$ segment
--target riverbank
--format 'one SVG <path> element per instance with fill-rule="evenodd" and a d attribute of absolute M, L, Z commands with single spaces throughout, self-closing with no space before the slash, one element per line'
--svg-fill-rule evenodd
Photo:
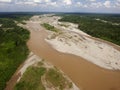
<path fill-rule="evenodd" d="M 53 26 L 60 31 L 58 32 L 54 32 L 54 33 L 50 31 L 47 33 L 49 34 L 47 38 L 45 40 L 54 48 L 58 51 L 63 52 L 61 53 L 66 53 L 76 55 L 81 57 L 88 61 L 93 63 L 103 68 L 113 70 L 120 70 L 120 51 L 110 44 L 105 42 L 101 40 L 98 40 L 76 28 L 79 26 L 76 24 L 65 22 L 59 22 L 60 17 L 57 16 L 49 17 L 46 15 L 45 15 L 40 18 L 41 23 L 47 23 L 52 26 Z M 116 47 L 118 48 L 117 45 Z"/>
<path fill-rule="evenodd" d="M 82 35 L 82 34 L 79 33 L 79 34 L 73 32 L 67 31 L 66 32 L 62 32 L 64 33 L 57 35 L 59 34 L 57 34 L 53 36 L 53 34 L 49 36 L 46 40 L 51 46 L 52 44 L 52 47 L 59 51 L 63 53 L 67 53 L 76 55 L 81 57 L 103 68 L 107 69 L 116 70 L 120 70 L 120 51 L 116 49 L 112 46 L 106 43 L 99 41 L 93 39 Z M 53 37 L 55 38 L 50 38 Z M 57 37 L 54 37 L 55 36 Z"/>
<path fill-rule="evenodd" d="M 17 81 L 17 83 L 14 88 L 17 89 L 22 89 L 20 90 L 29 89 L 37 89 L 39 88 L 41 90 L 60 90 L 62 87 L 62 90 L 80 90 L 69 78 L 68 76 L 63 73 L 63 72 L 53 65 L 45 60 L 42 59 L 33 53 L 31 52 L 29 56 L 28 57 L 28 58 L 24 63 L 20 70 L 17 72 L 21 74 Z M 40 81 L 37 80 L 39 79 Z M 21 86 L 22 84 L 22 88 Z"/>
<path fill-rule="evenodd" d="M 46 18 L 46 19 L 50 18 L 49 19 L 52 17 L 45 17 L 41 19 L 39 16 L 35 16 L 33 17 L 37 20 L 30 21 L 28 25 L 27 23 L 27 28 L 29 29 L 31 33 L 30 40 L 28 41 L 28 45 L 29 49 L 37 55 L 45 59 L 57 67 L 58 67 L 74 82 L 75 82 L 78 87 L 82 90 L 107 90 L 114 89 L 119 90 L 120 88 L 119 83 L 120 85 L 120 72 L 118 71 L 114 71 L 102 68 L 99 67 L 92 63 L 91 63 L 84 59 L 79 56 L 76 56 L 72 54 L 63 53 L 59 52 L 53 48 L 50 44 L 48 44 L 45 40 L 48 36 L 49 32 L 44 29 L 44 28 L 40 26 L 40 23 L 42 23 L 42 20 Z M 64 30 L 61 26 L 60 28 L 62 28 Z M 56 24 L 55 22 L 54 24 Z"/>

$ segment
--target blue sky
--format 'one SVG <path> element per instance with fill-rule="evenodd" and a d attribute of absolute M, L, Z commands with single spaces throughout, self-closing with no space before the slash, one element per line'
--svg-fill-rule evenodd
<path fill-rule="evenodd" d="M 120 0 L 0 0 L 0 12 L 23 12 L 21 11 L 26 12 L 32 12 L 30 11 L 39 12 L 43 12 L 47 11 L 52 12 L 89 12 L 106 13 L 120 13 Z"/>

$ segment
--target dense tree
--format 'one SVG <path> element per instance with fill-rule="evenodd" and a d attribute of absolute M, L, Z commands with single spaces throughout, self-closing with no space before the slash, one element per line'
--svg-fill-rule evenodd
<path fill-rule="evenodd" d="M 4 90 L 4 89 L 6 85 L 6 83 L 11 77 L 14 73 L 18 67 L 26 58 L 28 54 L 28 49 L 26 45 L 26 41 L 28 40 L 29 36 L 29 32 L 26 30 L 16 25 L 16 24 L 13 19 L 7 18 L 0 18 L 0 25 L 1 23 L 0 30 L 0 90 Z"/>
<path fill-rule="evenodd" d="M 101 38 L 102 39 L 107 40 L 116 44 L 120 45 L 120 25 L 114 25 L 111 23 L 120 23 L 120 16 L 104 15 L 106 16 L 102 15 L 63 15 L 63 18 L 59 20 L 61 21 L 65 21 L 68 22 L 77 23 L 79 25 L 78 28 L 83 31 L 95 37 Z M 109 22 L 103 22 L 95 19 L 98 18 L 102 20 L 106 20 Z M 112 21 L 111 19 L 112 17 Z"/>

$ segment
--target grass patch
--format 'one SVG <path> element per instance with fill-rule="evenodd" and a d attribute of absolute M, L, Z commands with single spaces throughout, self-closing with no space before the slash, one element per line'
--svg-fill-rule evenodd
<path fill-rule="evenodd" d="M 45 88 L 42 84 L 41 80 L 41 76 L 44 75 L 45 71 L 46 73 L 46 68 L 40 67 L 41 68 L 31 66 L 31 67 L 28 68 L 21 79 L 19 83 L 17 83 L 14 89 L 15 90 L 45 90 Z"/>
<path fill-rule="evenodd" d="M 14 88 L 14 90 L 45 90 L 45 88 L 41 80 L 41 78 L 44 74 L 45 78 L 45 80 L 49 86 L 50 82 L 53 86 L 53 88 L 59 88 L 59 90 L 62 90 L 66 88 L 67 89 L 72 88 L 72 84 L 73 86 L 72 82 L 71 82 L 63 76 L 63 75 L 56 67 L 52 68 L 50 68 L 44 67 L 44 63 L 42 62 L 40 62 L 36 65 L 38 66 L 30 66 L 23 75 L 21 79 L 16 85 Z"/>
<path fill-rule="evenodd" d="M 63 26 L 67 28 L 68 26 L 69 28 L 69 25 L 61 24 L 58 25 Z"/>
<path fill-rule="evenodd" d="M 21 24 L 26 25 L 27 23 L 22 21 Z"/>
<path fill-rule="evenodd" d="M 71 82 L 68 81 L 62 74 L 63 73 L 61 73 L 56 69 L 49 69 L 46 75 L 46 80 L 47 80 L 52 83 L 55 87 L 59 87 L 60 90 L 62 90 L 67 87 L 69 88 L 73 87 L 72 86 Z"/>
<path fill-rule="evenodd" d="M 59 32 L 59 29 L 58 29 L 51 25 L 47 23 L 43 23 L 42 26 L 46 28 L 48 30 L 55 32 Z"/>
<path fill-rule="evenodd" d="M 41 61 L 37 63 L 37 66 L 41 66 L 44 65 L 43 61 Z"/>

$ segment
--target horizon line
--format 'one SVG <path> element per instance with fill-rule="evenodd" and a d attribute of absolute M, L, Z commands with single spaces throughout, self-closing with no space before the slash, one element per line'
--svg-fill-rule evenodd
<path fill-rule="evenodd" d="M 7 11 L 3 12 L 4 11 L 1 12 L 0 10 L 0 13 L 57 13 L 70 14 L 120 14 L 120 13 L 116 13 L 108 12 L 58 12 L 54 11 L 56 12 L 48 11 L 40 11 L 42 12 L 38 11 L 12 11 L 8 12 L 10 11 L 6 12 Z"/>

